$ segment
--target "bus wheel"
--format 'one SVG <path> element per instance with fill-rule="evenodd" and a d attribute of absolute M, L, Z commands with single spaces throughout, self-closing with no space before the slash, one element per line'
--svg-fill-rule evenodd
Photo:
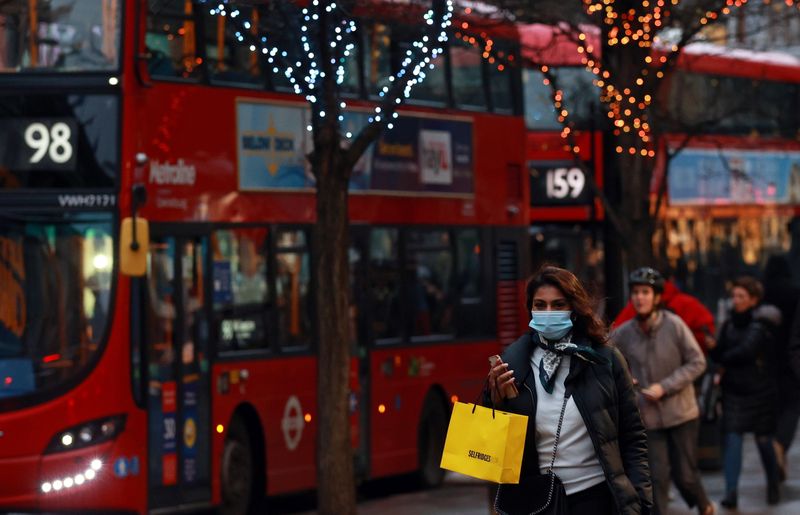
<path fill-rule="evenodd" d="M 427 488 L 437 487 L 442 484 L 445 472 L 440 466 L 447 429 L 447 417 L 442 403 L 438 396 L 429 396 L 425 403 L 420 420 L 418 451 L 419 467 L 418 474 L 421 485 Z"/>
<path fill-rule="evenodd" d="M 244 421 L 237 415 L 231 421 L 225 443 L 222 457 L 221 476 L 222 505 L 220 509 L 220 515 L 247 515 L 255 505 L 255 469 L 250 435 Z"/>

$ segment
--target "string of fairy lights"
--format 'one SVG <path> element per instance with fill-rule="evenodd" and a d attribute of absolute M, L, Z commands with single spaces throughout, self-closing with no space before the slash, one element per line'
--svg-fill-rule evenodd
<path fill-rule="evenodd" d="M 309 132 L 314 131 L 314 125 L 329 116 L 336 116 L 339 122 L 344 121 L 343 111 L 347 108 L 347 104 L 339 95 L 339 88 L 334 93 L 335 100 L 332 105 L 326 105 L 326 96 L 322 91 L 322 83 L 327 78 L 320 59 L 326 56 L 334 70 L 336 84 L 340 85 L 345 81 L 347 59 L 354 55 L 357 25 L 336 1 L 312 0 L 309 6 L 301 10 L 300 38 L 299 43 L 304 55 L 297 55 L 280 47 L 275 38 L 259 32 L 257 25 L 234 0 L 199 0 L 209 8 L 209 14 L 228 18 L 238 25 L 234 35 L 238 42 L 248 46 L 251 52 L 262 52 L 275 74 L 283 73 L 296 94 L 303 95 L 312 107 L 312 123 L 306 127 Z M 369 124 L 384 124 L 388 130 L 394 127 L 393 120 L 397 118 L 396 106 L 410 97 L 414 87 L 422 83 L 426 77 L 426 70 L 433 69 L 435 60 L 443 53 L 454 10 L 453 0 L 446 0 L 438 21 L 436 12 L 432 7 L 423 14 L 424 26 L 436 29 L 434 37 L 424 31 L 418 40 L 413 41 L 403 57 L 398 70 L 388 78 L 388 82 L 378 93 L 382 100 L 368 119 Z M 348 139 L 354 137 L 350 131 L 344 134 Z"/>
<path fill-rule="evenodd" d="M 473 11 L 471 7 L 464 8 L 464 16 L 462 20 L 458 25 L 454 34 L 455 38 L 461 40 L 465 43 L 479 50 L 483 59 L 493 66 L 499 71 L 504 71 L 507 65 L 511 65 L 515 63 L 516 57 L 513 52 L 506 50 L 498 50 L 493 39 L 486 31 L 479 28 L 472 27 L 466 17 L 472 15 Z"/>
<path fill-rule="evenodd" d="M 617 145 L 615 152 L 651 158 L 655 157 L 655 143 L 647 110 L 651 105 L 660 81 L 665 77 L 667 69 L 679 55 L 681 47 L 677 45 L 653 51 L 657 40 L 657 33 L 667 25 L 672 14 L 672 9 L 677 7 L 681 0 L 642 0 L 639 9 L 618 10 L 616 0 L 584 0 L 584 8 L 589 15 L 601 18 L 601 22 L 607 26 L 608 46 L 635 46 L 643 56 L 643 66 L 631 82 L 618 80 L 594 53 L 587 34 L 578 29 L 575 43 L 583 65 L 595 76 L 594 83 L 600 90 L 600 99 L 608 106 L 607 115 L 613 126 L 614 136 L 630 135 L 627 146 Z M 563 104 L 564 91 L 554 86 L 551 96 L 557 117 L 563 128 L 561 135 L 567 142 L 565 149 L 577 155 L 580 149 L 574 142 L 573 124 L 568 120 L 569 113 Z M 718 9 L 706 11 L 698 20 L 699 26 L 705 26 L 731 13 L 733 9 L 744 7 L 749 0 L 726 0 Z M 545 86 L 553 86 L 554 75 L 547 65 L 539 64 Z M 800 8 L 800 0 L 782 0 L 787 6 Z M 773 0 L 762 0 L 769 6 Z"/>
<path fill-rule="evenodd" d="M 628 146 L 616 145 L 615 152 L 654 158 L 655 152 L 652 130 L 647 110 L 653 100 L 653 93 L 657 90 L 659 81 L 664 78 L 666 66 L 680 49 L 674 45 L 666 55 L 652 52 L 658 31 L 666 25 L 671 16 L 671 9 L 679 5 L 681 0 L 642 0 L 639 9 L 617 10 L 615 0 L 584 0 L 585 11 L 589 14 L 600 18 L 607 27 L 607 42 L 608 46 L 637 46 L 644 56 L 641 71 L 630 81 L 618 81 L 593 53 L 585 33 L 578 33 L 577 50 L 583 55 L 582 60 L 585 66 L 595 77 L 595 85 L 601 89 L 601 99 L 608 107 L 607 114 L 613 126 L 614 136 L 630 135 L 634 137 L 626 139 Z M 707 12 L 700 20 L 701 25 L 706 24 L 714 12 Z M 748 0 L 727 0 L 728 5 L 744 5 Z"/>
<path fill-rule="evenodd" d="M 652 104 L 654 92 L 658 90 L 659 83 L 665 76 L 667 68 L 678 58 L 681 49 L 678 45 L 652 52 L 656 40 L 655 33 L 665 26 L 671 15 L 671 10 L 680 4 L 680 0 L 642 0 L 641 9 L 618 12 L 615 8 L 615 0 L 583 0 L 587 13 L 594 14 L 602 13 L 603 23 L 609 26 L 607 42 L 609 46 L 622 45 L 636 45 L 644 51 L 643 66 L 632 82 L 627 84 L 617 84 L 610 72 L 597 64 L 599 60 L 591 56 L 593 50 L 584 43 L 587 39 L 585 34 L 579 34 L 578 51 L 585 54 L 584 65 L 596 76 L 595 83 L 601 90 L 601 100 L 608 105 L 608 116 L 613 124 L 615 136 L 629 133 L 636 136 L 634 143 L 626 148 L 619 144 L 615 149 L 617 153 L 655 157 L 652 129 L 646 110 Z M 697 21 L 701 27 L 718 20 L 722 16 L 729 15 L 735 9 L 743 8 L 749 0 L 727 0 L 714 9 L 705 11 Z M 787 7 L 800 7 L 798 0 L 784 0 Z M 772 0 L 762 0 L 766 5 L 770 5 Z"/>
<path fill-rule="evenodd" d="M 633 79 L 615 77 L 596 55 L 587 34 L 579 29 L 572 35 L 582 63 L 595 77 L 594 83 L 600 90 L 600 100 L 605 103 L 615 136 L 632 136 L 619 139 L 628 143 L 616 147 L 616 152 L 655 158 L 655 144 L 648 112 L 659 83 L 682 49 L 677 45 L 662 49 L 655 48 L 658 32 L 669 24 L 674 9 L 680 5 L 682 0 L 642 0 L 637 8 L 622 9 L 616 0 L 583 0 L 585 12 L 607 26 L 607 46 L 631 46 L 639 49 L 643 60 L 641 69 Z M 329 56 L 337 85 L 345 80 L 346 62 L 354 53 L 357 25 L 335 1 L 313 0 L 302 12 L 300 42 L 304 55 L 299 56 L 280 48 L 268 35 L 260 34 L 255 25 L 236 4 L 235 0 L 200 0 L 214 16 L 226 16 L 239 24 L 234 37 L 241 43 L 249 46 L 250 51 L 264 54 L 274 73 L 284 75 L 297 95 L 303 95 L 312 107 L 313 118 L 306 130 L 313 131 L 313 123 L 331 114 L 341 122 L 347 103 L 337 96 L 335 105 L 326 105 L 320 86 L 326 76 L 319 62 L 323 54 Z M 380 123 L 391 129 L 398 115 L 394 108 L 411 96 L 412 89 L 423 82 L 446 43 L 454 12 L 453 0 L 448 0 L 440 20 L 434 20 L 435 12 L 430 8 L 423 16 L 424 24 L 439 28 L 435 37 L 424 34 L 407 49 L 399 68 L 378 93 L 383 101 L 368 118 L 369 124 Z M 471 7 L 466 7 L 454 33 L 456 38 L 478 49 L 482 57 L 500 72 L 515 61 L 515 53 L 497 49 L 491 36 L 470 24 Z M 558 121 L 562 124 L 561 137 L 570 142 L 564 147 L 576 155 L 581 151 L 570 136 L 575 134 L 564 101 L 564 91 L 556 87 L 552 92 L 552 99 Z M 716 9 L 706 11 L 697 21 L 702 27 L 747 4 L 749 0 L 727 0 Z M 540 64 L 544 85 L 554 85 L 554 75 L 546 64 Z M 335 21 L 324 25 L 333 29 L 321 38 L 322 16 Z M 787 6 L 800 8 L 800 0 L 782 0 Z M 575 29 L 556 28 L 563 34 Z M 324 51 L 319 44 L 330 45 Z M 352 133 L 346 132 L 346 138 L 353 138 Z M 773 0 L 761 0 L 769 5 Z"/>

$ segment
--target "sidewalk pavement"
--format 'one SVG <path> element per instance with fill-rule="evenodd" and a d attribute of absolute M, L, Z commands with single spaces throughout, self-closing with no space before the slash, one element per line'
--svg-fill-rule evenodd
<path fill-rule="evenodd" d="M 728 511 L 718 505 L 724 494 L 724 477 L 722 471 L 703 473 L 703 480 L 707 493 L 712 501 L 716 502 L 719 508 L 718 514 L 735 513 L 742 515 L 800 515 L 800 443 L 796 442 L 790 449 L 788 456 L 788 470 L 787 479 L 781 486 L 781 502 L 774 506 L 768 506 L 766 502 L 766 479 L 753 435 L 745 435 L 743 466 L 739 486 L 738 511 Z M 670 514 L 679 515 L 694 515 L 698 511 L 689 509 L 683 501 L 677 491 L 673 487 L 674 499 L 670 505 Z"/>
<path fill-rule="evenodd" d="M 403 514 L 424 515 L 489 515 L 486 482 L 449 472 L 444 486 L 440 489 L 402 493 L 366 501 L 359 504 L 359 515 L 399 515 Z M 787 481 L 782 485 L 782 499 L 780 504 L 771 507 L 766 504 L 766 481 L 753 436 L 749 435 L 745 438 L 743 466 L 739 489 L 739 502 L 738 511 L 728 511 L 720 507 L 718 514 L 735 513 L 743 515 L 800 515 L 800 442 L 791 448 L 788 457 L 789 472 Z M 717 505 L 724 494 L 724 480 L 722 471 L 703 473 L 703 479 L 708 495 Z M 694 515 L 697 511 L 686 506 L 677 491 L 673 488 L 674 498 L 670 505 L 670 515 Z"/>

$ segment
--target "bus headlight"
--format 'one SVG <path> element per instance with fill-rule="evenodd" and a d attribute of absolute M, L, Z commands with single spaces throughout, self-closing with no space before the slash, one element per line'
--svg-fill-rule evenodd
<path fill-rule="evenodd" d="M 58 478 L 51 481 L 45 481 L 40 486 L 42 493 L 47 494 L 53 492 L 57 492 L 63 489 L 69 489 L 74 486 L 79 487 L 85 483 L 91 481 L 96 478 L 103 465 L 99 459 L 95 458 L 90 462 L 89 467 L 73 476 L 69 476 L 62 478 Z"/>
<path fill-rule="evenodd" d="M 125 420 L 125 415 L 116 415 L 91 421 L 65 429 L 57 433 L 51 440 L 44 453 L 54 453 L 78 449 L 102 443 L 113 439 L 124 430 Z"/>

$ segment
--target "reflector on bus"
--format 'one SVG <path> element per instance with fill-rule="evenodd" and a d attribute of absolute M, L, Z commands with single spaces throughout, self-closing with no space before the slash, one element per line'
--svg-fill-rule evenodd
<path fill-rule="evenodd" d="M 122 220 L 120 232 L 120 270 L 122 274 L 130 276 L 143 276 L 146 271 L 149 237 L 149 228 L 147 220 L 140 217 L 128 217 Z"/>

